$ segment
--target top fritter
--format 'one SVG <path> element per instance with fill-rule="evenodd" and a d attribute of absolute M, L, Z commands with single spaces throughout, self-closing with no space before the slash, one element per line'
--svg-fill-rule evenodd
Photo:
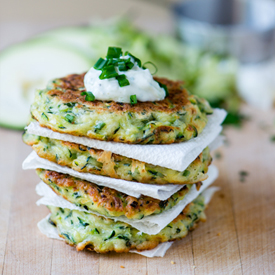
<path fill-rule="evenodd" d="M 43 126 L 59 132 L 79 136 L 84 136 L 99 140 L 138 144 L 167 144 L 185 141 L 197 136 L 203 129 L 207 122 L 207 114 L 211 114 L 212 110 L 207 101 L 190 94 L 183 88 L 183 83 L 179 81 L 172 81 L 162 78 L 152 78 L 148 89 L 161 89 L 164 96 L 154 101 L 141 100 L 151 95 L 145 91 L 141 91 L 143 97 L 139 100 L 138 87 L 142 85 L 137 80 L 143 81 L 145 76 L 140 78 L 140 74 L 136 79 L 130 75 L 136 71 L 148 74 L 149 70 L 141 66 L 131 54 L 132 62 L 121 55 L 117 58 L 99 59 L 99 63 L 86 74 L 84 86 L 84 74 L 79 75 L 75 74 L 63 78 L 52 80 L 45 90 L 37 91 L 34 103 L 31 108 L 32 116 Z M 127 94 L 127 101 L 130 93 L 134 93 L 130 97 L 130 103 L 125 103 L 109 100 L 100 99 L 94 96 L 93 91 L 87 90 L 86 80 L 92 69 L 94 74 L 98 74 L 100 79 L 96 84 L 89 82 L 91 89 L 95 87 L 94 93 L 104 86 L 105 92 L 104 96 L 108 95 L 110 90 L 110 82 L 117 86 L 116 95 L 120 96 L 119 92 Z M 120 73 L 120 63 L 123 63 L 125 68 L 128 72 Z M 102 63 L 112 64 L 102 68 Z M 129 62 L 132 71 L 126 66 Z M 109 73 L 112 66 L 112 74 Z"/>
<path fill-rule="evenodd" d="M 211 114 L 212 110 L 206 101 L 193 95 L 189 95 L 186 90 L 182 88 L 182 82 L 175 82 L 159 78 L 154 78 L 161 83 L 166 84 L 170 95 L 161 101 L 151 102 L 139 102 L 134 105 L 110 101 L 85 101 L 85 95 L 81 96 L 81 93 L 85 90 L 83 82 L 84 74 L 79 75 L 70 75 L 66 77 L 52 81 L 45 90 L 41 90 L 36 92 L 35 100 L 31 107 L 31 114 L 40 124 L 40 125 L 62 133 L 66 133 L 78 136 L 85 136 L 92 138 L 101 140 L 140 144 L 166 144 L 185 141 L 197 136 L 203 129 L 207 122 L 207 114 Z"/>

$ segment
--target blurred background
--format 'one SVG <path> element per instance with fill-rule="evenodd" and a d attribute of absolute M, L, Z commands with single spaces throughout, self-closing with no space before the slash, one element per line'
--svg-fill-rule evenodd
<path fill-rule="evenodd" d="M 245 118 L 240 109 L 244 101 L 260 111 L 267 111 L 273 108 L 275 96 L 275 63 L 274 59 L 275 41 L 275 2 L 271 0 L 191 0 L 187 1 L 167 0 L 144 1 L 124 0 L 106 0 L 96 1 L 90 0 L 68 1 L 60 0 L 36 1 L 32 0 L 18 1 L 12 0 L 8 1 L 0 0 L 0 126 L 22 130 L 28 120 L 29 108 L 35 90 L 44 88 L 48 80 L 71 73 L 79 73 L 88 70 L 100 56 L 105 56 L 107 46 L 120 46 L 137 56 L 144 62 L 151 61 L 158 67 L 157 75 L 185 81 L 185 85 L 189 92 L 207 98 L 213 107 L 227 108 L 228 116 L 225 123 L 240 126 Z"/>

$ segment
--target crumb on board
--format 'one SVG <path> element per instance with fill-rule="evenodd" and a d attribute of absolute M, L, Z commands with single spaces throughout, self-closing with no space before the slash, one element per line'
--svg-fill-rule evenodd
<path fill-rule="evenodd" d="M 222 234 L 219 232 L 218 231 L 217 236 L 220 236 Z"/>
<path fill-rule="evenodd" d="M 221 159 L 222 158 L 222 154 L 220 152 L 216 152 L 215 155 L 214 155 L 217 160 Z"/>
<path fill-rule="evenodd" d="M 125 268 L 122 264 L 120 267 L 121 268 Z"/>
<path fill-rule="evenodd" d="M 175 264 L 175 262 L 173 261 L 171 261 L 171 264 Z"/>
<path fill-rule="evenodd" d="M 245 182 L 246 178 L 249 174 L 247 171 L 241 170 L 243 171 L 239 171 L 240 182 Z"/>

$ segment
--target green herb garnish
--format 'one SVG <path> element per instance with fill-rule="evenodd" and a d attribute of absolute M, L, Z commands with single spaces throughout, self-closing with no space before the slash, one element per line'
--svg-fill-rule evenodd
<path fill-rule="evenodd" d="M 116 76 L 116 78 L 118 81 L 120 87 L 122 87 L 130 85 L 129 81 L 128 80 L 124 74 L 123 74 Z"/>
<path fill-rule="evenodd" d="M 127 51 L 126 50 L 125 55 L 126 57 L 127 55 L 131 57 L 132 57 L 139 67 L 142 67 L 140 59 L 139 59 Z"/>
<path fill-rule="evenodd" d="M 137 104 L 137 100 L 136 95 L 131 95 L 130 98 L 130 104 L 132 105 Z"/>
<path fill-rule="evenodd" d="M 101 80 L 106 79 L 107 79 L 118 76 L 119 74 L 116 72 L 115 67 L 114 65 L 107 65 L 109 66 L 105 66 L 102 70 L 102 72 L 99 77 Z"/>
<path fill-rule="evenodd" d="M 118 67 L 119 71 L 127 71 L 128 69 L 126 65 L 126 62 L 122 61 L 119 61 L 118 63 Z"/>
<path fill-rule="evenodd" d="M 151 72 L 152 75 L 156 74 L 158 70 L 155 64 L 150 61 L 145 62 L 142 66 L 143 69 L 149 69 L 144 65 L 151 64 L 154 68 L 155 70 L 152 74 Z M 166 88 L 166 89 L 168 88 L 164 85 Z"/>
<path fill-rule="evenodd" d="M 165 96 L 166 98 L 169 94 L 167 86 L 159 82 L 158 81 L 159 86 L 165 90 Z"/>
<path fill-rule="evenodd" d="M 106 64 L 107 62 L 108 61 L 102 58 L 99 58 L 97 62 L 95 63 L 94 68 L 97 70 L 101 70 Z"/>
<path fill-rule="evenodd" d="M 151 64 L 155 69 L 154 75 L 157 71 L 157 67 L 151 61 L 145 62 L 142 66 L 141 60 L 136 57 L 127 51 L 123 54 L 122 49 L 118 47 L 109 47 L 107 52 L 106 59 L 100 58 L 98 59 L 94 66 L 94 69 L 101 70 L 101 75 L 100 73 L 99 79 L 103 80 L 105 79 L 116 78 L 120 87 L 124 87 L 130 85 L 130 83 L 125 74 L 119 74 L 118 71 L 124 72 L 129 70 L 133 68 L 135 62 L 141 69 L 147 69 L 146 65 Z M 130 96 L 130 101 L 131 105 L 138 103 L 135 95 Z M 158 82 L 161 88 L 164 88 L 166 96 L 169 96 L 167 86 Z M 84 95 L 85 91 L 80 95 Z M 87 100 L 87 94 L 85 99 Z M 88 97 L 89 99 L 93 97 Z M 94 100 L 88 100 L 89 101 L 93 101 Z M 129 56 L 129 58 L 126 57 Z"/>
<path fill-rule="evenodd" d="M 125 63 L 127 67 L 127 69 L 132 69 L 134 65 L 134 63 L 130 61 L 132 60 L 130 58 L 128 59 L 127 60 Z"/>
<path fill-rule="evenodd" d="M 118 47 L 109 47 L 108 49 L 107 56 L 105 57 L 110 58 L 119 58 L 122 54 L 122 49 Z"/>
<path fill-rule="evenodd" d="M 87 96 L 85 98 L 86 101 L 94 101 L 95 99 L 95 97 L 92 92 L 83 92 L 81 93 L 82 97 L 83 95 Z"/>

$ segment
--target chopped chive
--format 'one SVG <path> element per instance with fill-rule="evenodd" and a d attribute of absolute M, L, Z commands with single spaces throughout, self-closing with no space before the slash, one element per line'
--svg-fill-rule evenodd
<path fill-rule="evenodd" d="M 95 99 L 95 97 L 92 92 L 82 92 L 81 94 L 82 96 L 85 95 L 85 101 L 94 101 Z"/>
<path fill-rule="evenodd" d="M 169 94 L 167 86 L 159 82 L 158 81 L 159 86 L 165 90 L 165 96 L 166 98 Z"/>
<path fill-rule="evenodd" d="M 150 64 L 154 67 L 155 70 L 154 73 L 150 73 L 153 75 L 156 74 L 158 70 L 155 64 L 150 61 L 146 61 L 148 62 L 145 62 L 142 66 L 143 69 L 147 69 L 149 68 L 145 67 L 145 65 Z"/>
<path fill-rule="evenodd" d="M 118 60 L 111 59 L 107 59 L 107 62 L 105 66 L 114 65 L 116 65 L 117 67 L 118 63 Z"/>
<path fill-rule="evenodd" d="M 94 69 L 99 70 L 101 70 L 106 64 L 107 62 L 108 61 L 102 58 L 99 58 L 95 64 L 94 67 Z"/>
<path fill-rule="evenodd" d="M 136 95 L 131 95 L 130 98 L 130 104 L 132 105 L 137 104 L 137 100 Z"/>
<path fill-rule="evenodd" d="M 126 62 L 127 69 L 132 69 L 134 65 L 135 64 L 131 62 L 129 58 Z"/>
<path fill-rule="evenodd" d="M 141 67 L 141 63 L 140 59 L 139 59 L 127 51 L 125 52 L 125 56 L 129 55 L 129 56 L 133 58 L 136 63 L 137 63 L 139 67 Z"/>
<path fill-rule="evenodd" d="M 107 79 L 118 76 L 118 74 L 115 69 L 115 66 L 113 65 L 108 65 L 110 66 L 105 66 L 102 70 L 102 72 L 99 77 L 101 80 L 106 79 Z"/>
<path fill-rule="evenodd" d="M 105 57 L 110 58 L 119 58 L 122 54 L 122 49 L 118 47 L 109 47 L 108 49 L 107 56 Z"/>
<path fill-rule="evenodd" d="M 66 114 L 66 116 L 64 118 L 67 122 L 72 123 L 74 121 L 75 117 L 75 116 L 68 114 Z"/>
<path fill-rule="evenodd" d="M 116 78 L 118 81 L 120 87 L 122 87 L 130 85 L 129 81 L 128 80 L 124 74 L 123 74 L 116 76 Z"/>
<path fill-rule="evenodd" d="M 118 67 L 119 71 L 127 71 L 127 69 L 128 69 L 125 61 L 119 61 L 118 63 Z"/>

